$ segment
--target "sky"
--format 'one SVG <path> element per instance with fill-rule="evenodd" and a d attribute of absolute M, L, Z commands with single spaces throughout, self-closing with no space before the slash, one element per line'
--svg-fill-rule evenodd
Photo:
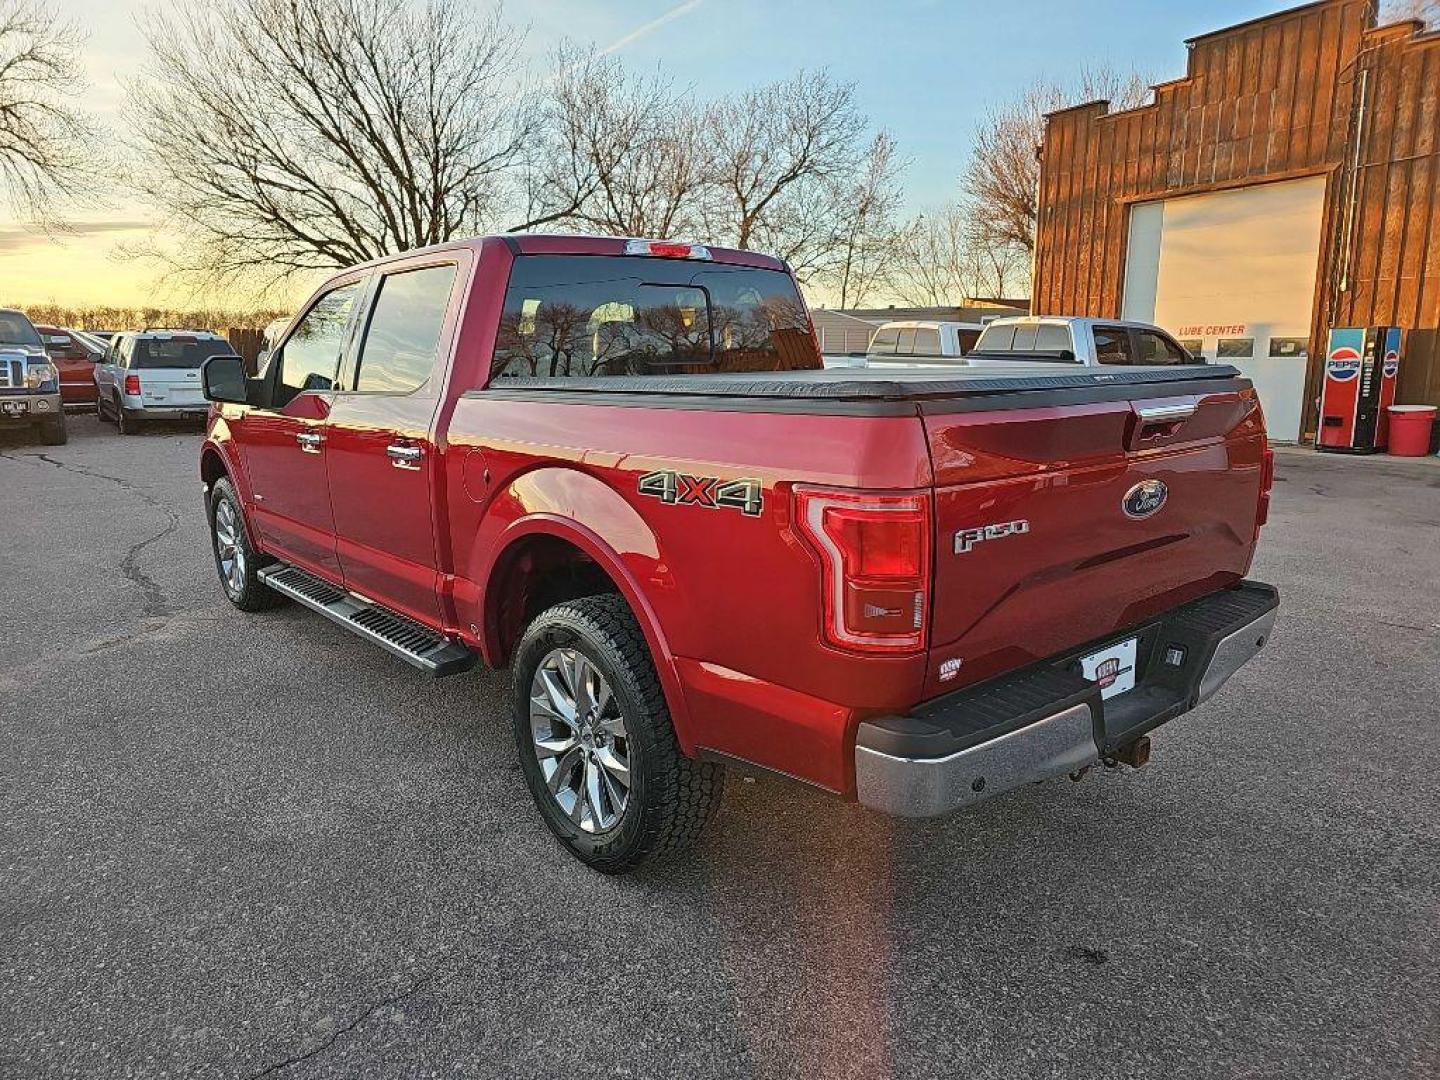
<path fill-rule="evenodd" d="M 909 164 L 905 182 L 908 212 L 941 205 L 955 196 L 974 128 L 990 108 L 1013 98 L 1039 77 L 1067 82 L 1086 64 L 1141 70 L 1158 83 L 1184 73 L 1186 38 L 1282 9 L 1286 0 L 1213 0 L 1205 5 L 1156 0 L 1090 3 L 1038 0 L 1003 3 L 954 0 L 511 0 L 504 7 L 510 21 L 529 28 L 525 56 L 538 74 L 552 45 L 565 37 L 605 49 L 640 71 L 659 68 L 703 98 L 719 96 L 804 69 L 827 68 L 836 79 L 855 83 L 859 103 L 873 125 L 890 130 Z M 0 208 L 0 303 L 181 304 L 193 299 L 180 284 L 165 281 L 154 266 L 124 254 L 157 239 L 153 212 L 117 199 L 107 206 L 72 210 L 72 232 L 63 236 L 37 235 Z M 90 35 L 78 61 L 89 83 L 78 100 L 102 125 L 119 126 L 123 80 L 142 73 L 147 56 L 135 20 L 143 11 L 185 0 L 51 0 Z"/>

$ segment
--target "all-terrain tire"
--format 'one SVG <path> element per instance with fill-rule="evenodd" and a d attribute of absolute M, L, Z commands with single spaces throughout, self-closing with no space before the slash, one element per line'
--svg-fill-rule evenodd
<path fill-rule="evenodd" d="M 528 627 L 516 651 L 514 662 L 514 732 L 525 778 L 545 822 L 566 849 L 587 865 L 603 873 L 620 873 L 682 853 L 694 844 L 722 802 L 724 766 L 688 759 L 680 749 L 647 643 L 634 615 L 622 596 L 610 594 L 565 601 L 541 613 Z M 531 688 L 540 664 L 557 649 L 575 649 L 601 673 L 617 701 L 627 734 L 631 787 L 617 824 L 603 831 L 587 832 L 573 822 L 552 795 L 542 770 L 531 729 Z"/>
<path fill-rule="evenodd" d="M 221 477 L 212 486 L 207 507 L 214 560 L 222 588 L 230 602 L 242 611 L 255 612 L 272 609 L 282 604 L 286 598 L 265 585 L 258 577 L 258 571 L 273 560 L 254 549 L 250 543 L 244 525 L 240 501 L 228 477 Z M 232 561 L 227 565 L 223 552 L 229 553 Z M 237 558 L 239 564 L 237 569 L 234 562 Z"/>

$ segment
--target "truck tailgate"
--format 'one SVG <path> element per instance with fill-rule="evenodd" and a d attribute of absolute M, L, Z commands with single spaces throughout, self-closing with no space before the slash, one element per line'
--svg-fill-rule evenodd
<path fill-rule="evenodd" d="M 1238 582 L 1249 566 L 1255 539 L 1265 453 L 1263 418 L 1249 384 L 1220 382 L 1212 393 L 1202 386 L 1134 385 L 1107 401 L 993 408 L 983 399 L 925 403 L 920 408 L 935 471 L 937 536 L 927 691 L 941 693 L 1114 634 L 1170 607 Z"/>

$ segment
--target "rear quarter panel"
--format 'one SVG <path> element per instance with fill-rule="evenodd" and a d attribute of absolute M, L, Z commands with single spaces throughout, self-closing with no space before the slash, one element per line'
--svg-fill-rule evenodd
<path fill-rule="evenodd" d="M 666 681 L 682 690 L 676 726 L 688 751 L 704 748 L 741 757 L 840 791 L 848 785 L 844 748 L 856 713 L 912 705 L 923 682 L 924 656 L 860 660 L 820 645 L 819 566 L 790 525 L 794 482 L 850 487 L 917 488 L 930 484 L 928 453 L 917 417 L 824 416 L 560 403 L 487 396 L 483 391 L 457 401 L 447 441 L 448 537 L 456 558 L 456 609 L 460 624 L 482 626 L 490 571 L 508 541 L 529 527 L 564 531 L 568 522 L 611 555 L 652 619 L 661 662 L 673 667 Z M 760 513 L 666 502 L 640 492 L 640 477 L 663 469 L 695 477 L 760 480 L 764 497 Z"/>

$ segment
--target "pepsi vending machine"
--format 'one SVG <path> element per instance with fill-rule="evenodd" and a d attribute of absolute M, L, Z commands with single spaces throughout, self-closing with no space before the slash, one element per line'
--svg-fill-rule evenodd
<path fill-rule="evenodd" d="M 1386 408 L 1394 402 L 1400 360 L 1401 330 L 1396 327 L 1340 328 L 1330 329 L 1320 404 L 1320 420 L 1316 446 L 1321 451 L 1368 453 L 1384 450 L 1387 446 L 1389 417 Z"/>

